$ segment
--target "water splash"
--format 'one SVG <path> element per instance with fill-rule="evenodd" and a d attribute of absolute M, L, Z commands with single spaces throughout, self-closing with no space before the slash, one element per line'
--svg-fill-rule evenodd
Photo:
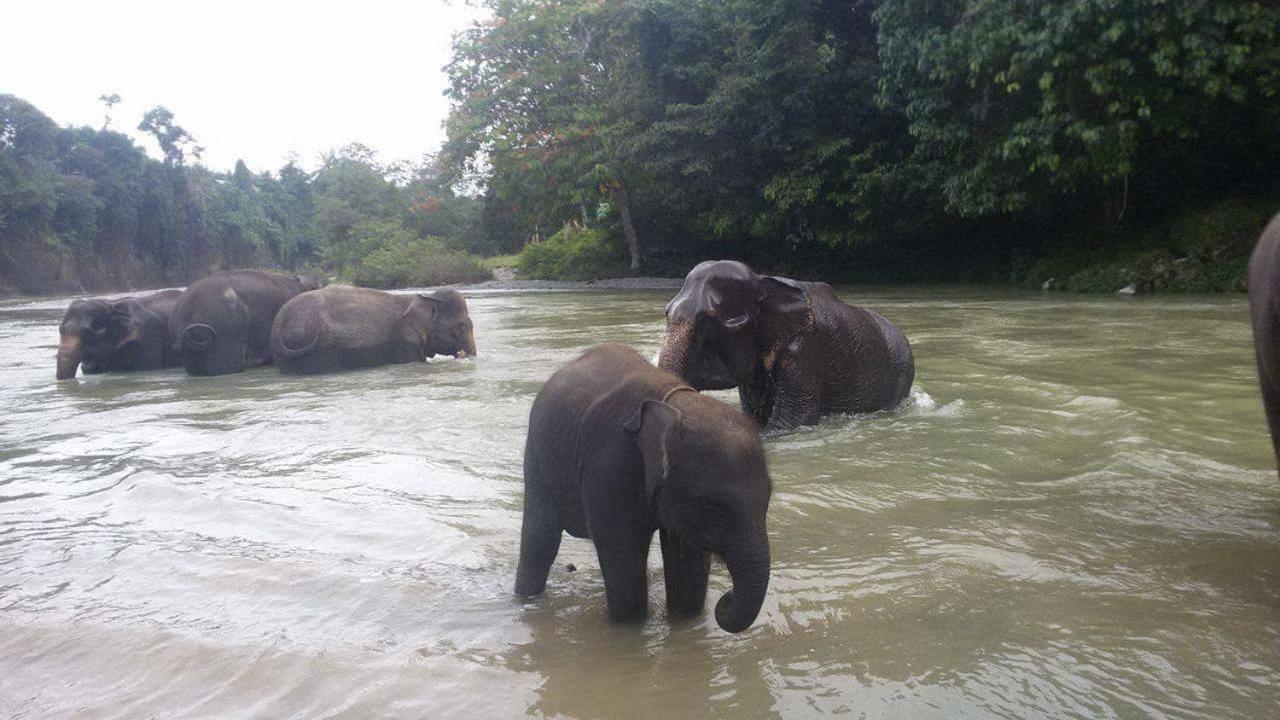
<path fill-rule="evenodd" d="M 894 412 L 899 415 L 908 416 L 943 417 L 957 417 L 963 415 L 965 411 L 965 402 L 961 399 L 957 399 L 939 406 L 936 400 L 926 391 L 917 386 L 912 388 L 908 396 Z"/>

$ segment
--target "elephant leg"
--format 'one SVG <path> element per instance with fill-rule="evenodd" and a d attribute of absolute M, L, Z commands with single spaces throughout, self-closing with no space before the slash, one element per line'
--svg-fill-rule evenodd
<path fill-rule="evenodd" d="M 539 595 L 544 591 L 550 568 L 558 553 L 562 535 L 558 514 L 548 502 L 526 486 L 520 552 L 515 589 L 517 595 L 529 597 Z"/>
<path fill-rule="evenodd" d="M 610 617 L 620 621 L 636 621 L 644 619 L 647 614 L 647 559 L 651 541 L 651 532 L 622 527 L 593 534 L 605 584 L 607 606 Z"/>
<path fill-rule="evenodd" d="M 1261 394 L 1269 430 L 1273 445 L 1273 451 L 1280 466 L 1280 386 L 1280 369 L 1275 358 L 1280 358 L 1280 343 L 1272 342 L 1270 338 L 1274 335 L 1280 336 L 1280 328 L 1272 326 L 1273 332 L 1255 333 L 1255 353 L 1257 362 Z"/>
<path fill-rule="evenodd" d="M 784 432 L 808 425 L 816 425 L 820 420 L 821 392 L 823 377 L 820 360 L 811 353 L 808 357 L 792 354 L 783 354 L 777 360 L 773 371 L 774 395 L 771 411 L 765 428 L 766 432 Z"/>
<path fill-rule="evenodd" d="M 686 544 L 665 529 L 659 532 L 661 545 L 668 612 L 674 616 L 696 616 L 704 610 L 709 575 L 710 553 Z"/>

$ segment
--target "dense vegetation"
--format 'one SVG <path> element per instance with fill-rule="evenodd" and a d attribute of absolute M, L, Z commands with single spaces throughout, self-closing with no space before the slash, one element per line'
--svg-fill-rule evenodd
<path fill-rule="evenodd" d="M 503 236 L 487 238 L 493 248 L 512 251 L 577 219 L 630 257 L 630 266 L 660 271 L 705 255 L 736 255 L 775 269 L 861 280 L 988 279 L 1041 283 L 1054 255 L 1090 254 L 1143 238 L 1176 255 L 1177 242 L 1153 242 L 1185 207 L 1213 208 L 1218 200 L 1280 208 L 1280 97 L 1280 5 L 1240 0 L 699 0 L 488 0 L 492 20 L 459 36 L 449 70 L 455 104 L 444 156 L 453 172 L 487 188 L 483 211 Z M 577 267 L 581 252 L 612 262 L 613 254 L 582 239 L 540 250 L 531 265 Z"/>
<path fill-rule="evenodd" d="M 326 156 L 318 172 L 306 172 L 291 162 L 275 172 L 253 173 L 240 161 L 230 173 L 213 172 L 197 163 L 201 148 L 164 107 L 147 112 L 138 128 L 156 138 L 164 160 L 153 160 L 128 137 L 109 128 L 60 127 L 24 100 L 0 94 L 0 286 L 29 293 L 181 285 L 215 270 L 238 267 L 269 267 L 319 270 L 378 287 L 467 282 L 489 277 L 489 271 L 459 250 L 479 228 L 479 200 L 458 196 L 440 182 L 430 160 L 417 166 L 381 165 L 366 148 L 353 144 Z"/>
<path fill-rule="evenodd" d="M 1238 0 L 483 0 L 491 18 L 457 35 L 448 72 L 453 107 L 441 153 L 415 165 L 379 163 L 367 149 L 354 144 L 328 155 L 315 173 L 289 163 L 275 172 L 215 172 L 200 166 L 197 141 L 163 107 L 149 111 L 137 128 L 155 138 L 164 160 L 152 160 L 124 134 L 104 128 L 60 127 L 21 99 L 0 95 L 0 285 L 35 291 L 183 282 L 212 269 L 235 266 L 315 267 L 372 285 L 420 284 L 485 277 L 487 270 L 470 256 L 516 253 L 527 277 L 590 278 L 623 273 L 678 274 L 699 258 L 732 255 L 768 270 L 850 281 L 976 280 L 1079 289 L 1237 289 L 1250 240 L 1280 200 L 1280 4 Z M 119 97 L 103 96 L 108 113 Z"/>

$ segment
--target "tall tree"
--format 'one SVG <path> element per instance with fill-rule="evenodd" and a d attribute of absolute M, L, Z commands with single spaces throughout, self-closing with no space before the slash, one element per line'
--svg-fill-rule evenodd
<path fill-rule="evenodd" d="M 120 103 L 122 99 L 120 95 L 115 92 L 110 94 L 104 94 L 99 97 L 100 102 L 102 102 L 105 108 L 104 113 L 104 120 L 102 129 L 106 130 L 110 128 L 112 118 L 111 115 L 114 106 Z"/>
<path fill-rule="evenodd" d="M 157 142 L 162 152 L 166 165 L 173 167 L 182 167 L 188 154 L 198 160 L 203 151 L 191 134 L 175 123 L 173 112 L 162 106 L 156 106 L 145 113 L 138 129 L 152 136 Z"/>
<path fill-rule="evenodd" d="M 643 257 L 630 189 L 638 170 L 621 150 L 628 124 L 621 110 L 633 78 L 628 72 L 629 38 L 624 30 L 631 5 L 590 0 L 489 0 L 490 20 L 461 33 L 455 41 L 453 61 L 447 67 L 451 81 L 450 95 L 456 104 L 449 120 L 448 156 L 457 166 L 486 167 L 500 197 L 524 207 L 525 213 L 552 228 L 582 211 L 581 205 L 607 195 L 618 209 L 633 269 L 639 268 Z M 540 217 L 537 209 L 560 208 L 557 217 Z"/>

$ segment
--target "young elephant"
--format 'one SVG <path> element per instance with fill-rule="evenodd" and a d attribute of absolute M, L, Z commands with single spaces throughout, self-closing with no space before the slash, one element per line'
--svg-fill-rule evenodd
<path fill-rule="evenodd" d="M 103 299 L 76 300 L 71 303 L 59 328 L 60 342 L 57 357 L 56 380 L 74 379 L 78 366 L 86 374 L 120 371 L 150 370 L 177 365 L 180 359 L 174 350 L 169 330 L 170 315 L 183 291 L 177 290 L 164 290 L 146 295 L 109 300 Z"/>
<path fill-rule="evenodd" d="M 283 305 L 298 294 L 319 287 L 320 283 L 310 278 L 256 270 L 237 270 L 215 273 L 192 284 L 179 300 L 170 322 L 170 331 L 181 352 L 183 362 L 189 375 L 218 375 L 241 372 L 244 368 L 271 363 L 270 334 L 276 314 Z"/>
<path fill-rule="evenodd" d="M 688 274 L 681 290 L 667 307 L 667 330 L 658 365 L 701 390 L 738 388 L 742 408 L 768 431 L 781 431 L 817 423 L 822 413 L 875 411 L 893 408 L 907 397 L 914 378 L 914 361 L 910 345 L 900 330 L 877 312 L 843 303 L 829 285 L 758 275 L 740 261 L 710 261 L 699 264 Z"/>
<path fill-rule="evenodd" d="M 660 534 L 668 608 L 673 615 L 695 615 L 704 609 L 711 552 L 725 560 L 734 588 L 719 599 L 714 612 L 718 625 L 728 632 L 743 632 L 755 620 L 764 599 L 770 572 L 770 555 L 765 516 L 772 487 L 757 426 L 733 408 L 684 386 L 679 378 L 653 367 L 635 351 L 617 343 L 596 347 L 554 374 L 539 393 L 532 407 L 524 460 L 525 491 L 521 545 L 515 592 L 526 597 L 542 593 L 563 532 L 594 541 L 604 578 L 608 610 L 615 619 L 642 619 L 647 613 L 647 557 L 654 530 Z"/>
<path fill-rule="evenodd" d="M 1274 450 L 1280 462 L 1280 215 L 1277 215 L 1262 233 L 1250 261 L 1247 280 L 1257 365 L 1262 397 Z"/>
<path fill-rule="evenodd" d="M 310 374 L 396 363 L 420 362 L 434 355 L 474 356 L 476 352 L 473 329 L 464 297 L 454 290 L 440 290 L 431 294 L 403 295 L 356 287 L 332 286 L 295 297 L 281 309 L 272 327 L 271 348 L 277 367 L 285 374 Z"/>

